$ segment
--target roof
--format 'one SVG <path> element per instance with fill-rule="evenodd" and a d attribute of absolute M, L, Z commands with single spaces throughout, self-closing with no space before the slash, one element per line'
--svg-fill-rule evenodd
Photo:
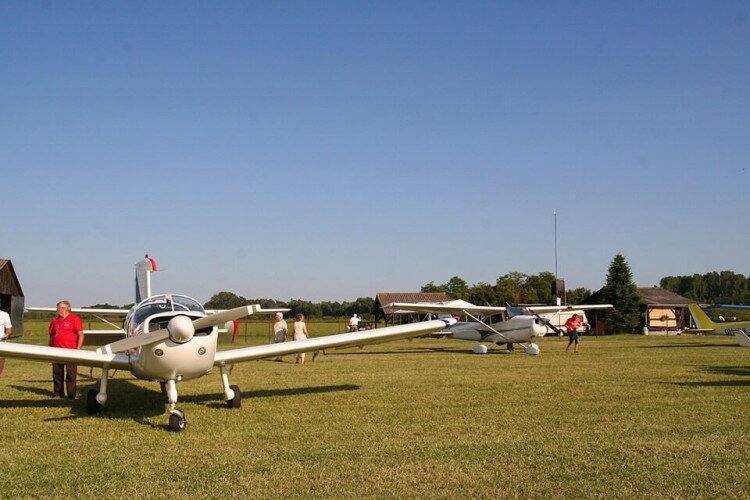
<path fill-rule="evenodd" d="M 444 292 L 417 293 L 412 292 L 382 292 L 376 294 L 375 309 L 382 309 L 383 314 L 395 314 L 396 308 L 383 308 L 382 305 L 397 302 L 444 302 L 453 300 Z"/>
<path fill-rule="evenodd" d="M 19 282 L 10 260 L 6 259 L 0 259 L 0 294 L 4 294 L 14 296 L 24 296 Z"/>
<path fill-rule="evenodd" d="M 649 305 L 684 305 L 697 303 L 694 299 L 690 299 L 677 294 L 662 288 L 656 287 L 646 287 L 637 289 L 642 299 L 642 303 Z"/>

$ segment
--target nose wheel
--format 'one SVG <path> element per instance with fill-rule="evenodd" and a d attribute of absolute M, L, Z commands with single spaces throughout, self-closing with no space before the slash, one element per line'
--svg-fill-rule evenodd
<path fill-rule="evenodd" d="M 171 431 L 178 432 L 183 431 L 186 427 L 186 421 L 184 413 L 180 410 L 174 408 L 170 410 L 169 419 L 169 428 Z"/>
<path fill-rule="evenodd" d="M 169 429 L 175 432 L 179 432 L 184 430 L 186 426 L 185 414 L 180 410 L 176 408 L 177 398 L 178 397 L 176 387 L 176 383 L 174 379 L 166 380 L 166 385 L 167 397 L 169 405 Z"/>

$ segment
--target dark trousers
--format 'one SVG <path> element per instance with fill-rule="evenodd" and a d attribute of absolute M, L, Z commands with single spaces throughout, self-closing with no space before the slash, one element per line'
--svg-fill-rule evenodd
<path fill-rule="evenodd" d="M 77 365 L 68 363 L 65 364 L 57 363 L 52 364 L 53 378 L 53 396 L 65 397 L 65 393 L 63 391 L 63 378 L 65 378 L 65 383 L 68 397 L 76 397 L 77 379 Z"/>

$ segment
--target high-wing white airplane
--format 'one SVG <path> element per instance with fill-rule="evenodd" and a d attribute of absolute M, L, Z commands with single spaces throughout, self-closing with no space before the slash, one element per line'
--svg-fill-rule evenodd
<path fill-rule="evenodd" d="M 238 386 L 229 384 L 227 367 L 236 363 L 345 346 L 355 346 L 412 337 L 440 330 L 453 324 L 455 320 L 438 320 L 352 333 L 347 333 L 280 343 L 217 351 L 218 325 L 254 314 L 278 312 L 278 309 L 264 309 L 257 305 L 249 305 L 208 315 L 202 305 L 194 299 L 183 295 L 167 294 L 151 296 L 149 282 L 146 297 L 128 310 L 124 325 L 125 338 L 105 345 L 95 351 L 70 349 L 5 342 L 0 343 L 0 356 L 54 363 L 70 363 L 103 369 L 98 391 L 92 388 L 87 395 L 86 410 L 88 414 L 96 414 L 107 401 L 108 369 L 127 369 L 138 379 L 165 382 L 169 407 L 169 429 L 180 432 L 186 425 L 185 414 L 176 407 L 178 397 L 176 382 L 200 377 L 208 373 L 215 367 L 219 368 L 225 401 L 228 408 L 240 408 L 241 394 Z M 74 309 L 73 312 L 91 312 L 85 309 Z"/>
<path fill-rule="evenodd" d="M 524 347 L 525 352 L 531 355 L 539 355 L 540 349 L 534 341 L 552 331 L 559 331 L 555 323 L 560 324 L 559 318 L 561 314 L 581 313 L 585 310 L 594 310 L 612 308 L 610 304 L 596 305 L 578 305 L 511 307 L 479 306 L 460 300 L 439 303 L 392 303 L 385 306 L 395 308 L 400 311 L 429 312 L 441 314 L 464 315 L 474 320 L 470 322 L 459 322 L 443 332 L 457 339 L 484 342 L 492 342 L 498 345 L 518 343 Z M 501 314 L 505 319 L 490 323 L 485 319 Z M 479 344 L 474 350 L 478 353 L 487 353 L 486 346 Z"/>
<path fill-rule="evenodd" d="M 688 308 L 697 327 L 693 332 L 708 332 L 729 335 L 734 335 L 741 346 L 746 347 L 750 347 L 750 321 L 716 321 L 709 316 L 698 304 L 689 304 Z M 747 306 L 725 305 L 719 305 L 715 307 L 728 308 L 747 309 Z"/>

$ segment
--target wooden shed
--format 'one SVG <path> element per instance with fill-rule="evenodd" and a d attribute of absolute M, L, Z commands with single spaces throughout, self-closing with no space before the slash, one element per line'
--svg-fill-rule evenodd
<path fill-rule="evenodd" d="M 420 314 L 412 312 L 399 311 L 394 308 L 384 306 L 391 303 L 398 302 L 443 302 L 452 300 L 446 293 L 442 292 L 434 293 L 396 292 L 382 292 L 376 294 L 374 309 L 375 320 L 376 324 L 381 318 L 385 323 L 386 327 L 398 317 L 400 323 L 411 322 Z"/>
<path fill-rule="evenodd" d="M 23 332 L 23 324 L 24 296 L 18 279 L 10 260 L 4 259 L 0 259 L 0 308 L 11 316 L 11 321 L 13 325 L 13 337 L 21 336 Z"/>
<path fill-rule="evenodd" d="M 644 315 L 644 333 L 675 333 L 680 332 L 689 326 L 690 316 L 686 305 L 695 303 L 695 300 L 689 299 L 662 288 L 657 287 L 645 288 L 638 288 Z"/>

